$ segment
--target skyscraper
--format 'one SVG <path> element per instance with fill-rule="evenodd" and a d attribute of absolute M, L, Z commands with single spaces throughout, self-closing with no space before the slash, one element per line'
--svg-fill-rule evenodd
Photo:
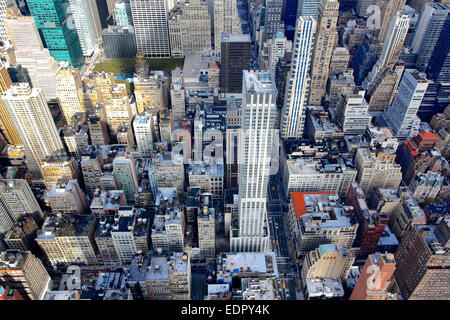
<path fill-rule="evenodd" d="M 288 40 L 293 40 L 294 36 L 296 21 L 298 4 L 299 0 L 284 0 L 283 4 L 283 8 L 282 17 L 284 21 L 285 27 L 285 34 Z"/>
<path fill-rule="evenodd" d="M 68 8 L 68 4 L 63 0 L 28 0 L 27 4 L 34 19 L 37 27 L 45 45 L 49 50 L 51 55 L 59 62 L 64 61 L 69 62 L 70 65 L 79 68 L 84 64 L 84 60 L 79 37 L 74 24 L 73 15 Z"/>
<path fill-rule="evenodd" d="M 215 0 L 214 3 L 214 49 L 217 56 L 221 57 L 221 33 L 234 34 L 238 34 L 242 32 L 241 27 L 236 0 Z"/>
<path fill-rule="evenodd" d="M 58 64 L 50 54 L 48 49 L 44 48 L 43 44 L 34 20 L 32 17 L 24 16 L 15 16 L 7 19 L 5 23 L 13 45 L 16 58 L 16 63 L 26 69 L 31 82 L 31 85 L 42 89 L 45 99 L 50 100 L 56 100 L 56 76 L 59 70 Z"/>
<path fill-rule="evenodd" d="M 114 14 L 117 27 L 118 26 L 131 26 L 133 25 L 131 8 L 130 1 L 131 0 L 119 0 L 115 3 Z"/>
<path fill-rule="evenodd" d="M 81 48 L 84 56 L 91 56 L 93 53 L 96 46 L 101 39 L 101 29 L 102 31 L 97 5 L 95 0 L 69 0 L 70 10 L 80 42 Z"/>
<path fill-rule="evenodd" d="M 424 71 L 427 66 L 442 30 L 449 14 L 450 8 L 439 3 L 428 2 L 430 3 L 426 3 L 425 7 L 420 16 L 418 24 L 416 27 L 411 46 L 413 54 L 416 54 L 416 66 L 419 71 Z"/>
<path fill-rule="evenodd" d="M 281 136 L 283 139 L 292 138 L 299 138 L 302 136 L 305 123 L 307 102 L 309 93 L 310 77 L 310 67 L 314 41 L 314 37 L 316 29 L 316 21 L 311 17 L 306 17 L 300 16 L 297 21 L 294 41 L 293 46 L 293 55 L 290 72 L 288 76 L 284 103 L 281 121 Z"/>
<path fill-rule="evenodd" d="M 40 162 L 45 156 L 49 156 L 54 152 L 64 148 L 62 143 L 52 116 L 48 107 L 41 89 L 37 88 L 31 89 L 27 83 L 16 83 L 1 96 L 10 115 L 11 119 L 15 126 L 23 143 L 28 168 L 32 178 L 38 180 L 43 177 L 40 166 Z"/>
<path fill-rule="evenodd" d="M 311 74 L 311 80 L 309 100 L 308 105 L 321 105 L 322 99 L 325 94 L 329 71 L 329 67 L 334 46 L 336 34 L 336 26 L 339 13 L 339 2 L 336 0 L 322 0 L 322 1 L 318 8 L 317 29 L 315 37 L 314 49 L 312 61 Z"/>
<path fill-rule="evenodd" d="M 266 3 L 265 19 L 264 26 L 264 42 L 273 38 L 280 29 L 281 18 L 282 4 L 282 0 L 267 0 Z"/>
<path fill-rule="evenodd" d="M 390 253 L 378 254 L 369 255 L 359 277 L 355 287 L 350 297 L 350 300 L 385 300 L 388 298 L 389 294 L 387 290 L 391 282 L 391 279 L 395 270 L 395 266 L 394 255 Z"/>
<path fill-rule="evenodd" d="M 247 70 L 250 68 L 251 56 L 251 39 L 249 34 L 228 34 L 222 33 L 221 42 L 221 51 L 222 53 L 220 71 L 220 89 L 221 93 L 240 93 L 242 89 L 242 80 L 243 70 Z"/>
<path fill-rule="evenodd" d="M 130 0 L 133 22 L 135 29 L 136 42 L 138 51 L 142 51 L 147 57 L 159 58 L 170 57 L 170 45 L 168 27 L 168 5 L 166 0 Z"/>
<path fill-rule="evenodd" d="M 378 34 L 378 39 L 380 43 L 384 42 L 389 28 L 390 23 L 393 17 L 397 13 L 402 10 L 407 0 L 379 0 L 381 1 L 374 4 L 381 6 L 381 23 L 380 30 Z"/>
<path fill-rule="evenodd" d="M 256 72 L 244 71 L 243 78 L 242 130 L 239 144 L 241 161 L 239 177 L 239 227 L 232 226 L 230 240 L 232 252 L 259 252 L 267 250 L 269 237 L 267 225 L 266 208 L 270 164 L 273 145 L 274 128 L 275 124 L 277 91 L 273 73 L 265 71 Z"/>
<path fill-rule="evenodd" d="M 432 54 L 430 58 L 427 71 L 432 77 L 436 82 L 442 82 L 446 83 L 450 82 L 450 15 L 448 15 L 446 22 Z"/>
<path fill-rule="evenodd" d="M 417 116 L 417 112 L 427 89 L 429 82 L 424 76 L 414 69 L 406 69 L 404 72 L 400 83 L 398 92 L 392 105 L 379 116 L 376 120 L 377 125 L 390 127 L 398 139 L 405 139 L 418 133 L 420 120 Z"/>
<path fill-rule="evenodd" d="M 408 31 L 410 19 L 408 15 L 404 15 L 399 13 L 399 14 L 394 15 L 390 24 L 386 39 L 385 39 L 381 54 L 378 60 L 375 64 L 361 85 L 367 90 L 371 87 L 372 83 L 377 79 L 377 77 L 387 69 L 391 69 L 398 60 L 401 51 Z"/>

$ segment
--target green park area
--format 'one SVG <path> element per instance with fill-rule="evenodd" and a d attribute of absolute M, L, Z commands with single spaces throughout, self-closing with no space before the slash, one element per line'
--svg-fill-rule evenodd
<path fill-rule="evenodd" d="M 132 74 L 135 70 L 135 58 L 117 58 L 115 59 L 111 59 L 107 62 L 100 62 L 94 67 L 94 71 L 99 72 L 110 72 L 116 75 L 123 75 Z M 183 68 L 184 58 L 167 58 L 161 59 L 149 58 L 147 60 L 149 64 L 150 71 L 157 70 L 163 70 L 167 76 L 168 74 L 177 67 Z"/>

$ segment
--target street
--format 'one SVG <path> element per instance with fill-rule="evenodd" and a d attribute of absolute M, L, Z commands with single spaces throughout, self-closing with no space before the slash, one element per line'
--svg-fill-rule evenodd
<path fill-rule="evenodd" d="M 278 287 L 280 290 L 279 294 L 283 300 L 302 300 L 303 296 L 300 292 L 296 292 L 296 288 L 300 288 L 299 284 L 298 273 L 293 270 L 291 263 L 295 263 L 294 252 L 293 247 L 289 240 L 289 236 L 287 224 L 287 213 L 285 209 L 283 212 L 283 205 L 286 205 L 281 188 L 281 183 L 279 175 L 270 176 L 269 185 L 269 200 L 267 205 L 268 213 L 269 225 L 273 249 L 277 256 L 277 263 L 280 276 Z"/>

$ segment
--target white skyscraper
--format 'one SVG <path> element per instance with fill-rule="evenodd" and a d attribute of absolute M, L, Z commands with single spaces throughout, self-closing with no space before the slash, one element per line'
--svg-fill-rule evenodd
<path fill-rule="evenodd" d="M 293 45 L 293 54 L 290 73 L 287 80 L 285 98 L 281 119 L 281 136 L 283 139 L 292 138 L 300 138 L 303 133 L 305 122 L 305 115 L 308 98 L 310 81 L 310 67 L 313 50 L 314 39 L 316 28 L 316 21 L 311 17 L 306 17 L 300 16 L 297 20 L 296 30 Z"/>
<path fill-rule="evenodd" d="M 137 115 L 133 122 L 134 133 L 139 153 L 143 157 L 151 157 L 153 148 L 154 126 L 154 122 L 153 118 L 151 114 L 147 114 L 143 115 Z"/>
<path fill-rule="evenodd" d="M 57 150 L 63 150 L 64 148 L 49 108 L 46 104 L 42 89 L 38 88 L 31 89 L 28 83 L 16 83 L 1 96 L 4 102 L 13 123 L 24 145 L 25 155 L 29 171 L 33 178 L 37 180 L 43 177 L 40 165 L 41 160 L 45 157 L 50 155 Z"/>
<path fill-rule="evenodd" d="M 214 41 L 215 51 L 216 55 L 220 56 L 221 52 L 221 33 L 234 34 L 238 34 L 242 33 L 240 19 L 238 12 L 236 0 L 214 0 Z"/>
<path fill-rule="evenodd" d="M 392 105 L 377 118 L 376 124 L 380 126 L 389 126 L 398 139 L 405 139 L 418 133 L 420 120 L 417 116 L 417 112 L 427 89 L 429 82 L 426 78 L 424 73 L 420 73 L 414 69 L 406 69 L 404 72 L 400 83 L 398 92 Z"/>
<path fill-rule="evenodd" d="M 232 226 L 230 239 L 231 251 L 236 252 L 262 252 L 268 249 L 269 241 L 266 214 L 266 206 L 270 165 L 273 145 L 274 129 L 276 113 L 276 104 L 277 90 L 275 85 L 273 72 L 263 71 L 256 72 L 244 70 L 243 76 L 242 130 L 239 144 L 241 160 L 239 178 L 239 227 Z"/>
<path fill-rule="evenodd" d="M 397 13 L 392 19 L 390 24 L 380 57 L 362 84 L 363 88 L 367 90 L 375 79 L 381 73 L 389 67 L 393 66 L 397 61 L 403 46 L 408 31 L 410 18 L 405 14 Z"/>
<path fill-rule="evenodd" d="M 37 28 L 33 17 L 29 16 L 21 16 L 7 19 L 5 24 L 9 34 L 13 45 L 17 63 L 27 70 L 32 86 L 37 88 L 41 88 L 46 100 L 56 100 L 57 92 L 56 77 L 59 71 L 59 65 L 50 54 L 48 49 L 44 48 Z"/>
<path fill-rule="evenodd" d="M 101 25 L 97 6 L 95 0 L 69 0 L 70 9 L 73 17 L 76 30 L 79 37 L 82 50 L 84 56 L 91 56 L 96 46 L 101 38 Z"/>
<path fill-rule="evenodd" d="M 136 40 L 137 50 L 143 52 L 146 56 L 155 58 L 170 57 L 170 47 L 168 27 L 168 12 L 169 12 L 167 0 L 132 0 L 130 1 Z"/>

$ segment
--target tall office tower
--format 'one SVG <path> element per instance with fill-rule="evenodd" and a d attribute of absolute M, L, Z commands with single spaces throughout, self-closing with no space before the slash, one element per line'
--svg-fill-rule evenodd
<path fill-rule="evenodd" d="M 147 57 L 158 58 L 170 57 L 170 45 L 167 19 L 168 21 L 168 6 L 166 0 L 130 0 L 132 12 L 133 22 L 135 30 L 136 42 L 138 51 L 142 51 Z"/>
<path fill-rule="evenodd" d="M 439 38 L 432 54 L 429 61 L 427 72 L 435 82 L 446 83 L 450 82 L 450 15 L 448 15 L 447 20 L 442 30 L 441 34 Z"/>
<path fill-rule="evenodd" d="M 268 188 L 269 172 L 273 143 L 275 122 L 277 90 L 273 73 L 267 71 L 251 72 L 245 70 L 243 76 L 243 82 L 242 129 L 239 145 L 239 153 L 241 160 L 239 176 L 239 221 L 238 230 L 234 225 L 231 230 L 230 247 L 232 252 L 261 252 L 269 249 L 269 237 L 267 225 L 266 206 Z"/>
<path fill-rule="evenodd" d="M 66 124 L 71 124 L 73 115 L 80 112 L 85 112 L 85 109 L 79 99 L 78 92 L 82 88 L 82 84 L 80 74 L 77 68 L 67 67 L 61 69 L 56 78 L 57 92 L 57 98 L 62 112 L 66 120 Z"/>
<path fill-rule="evenodd" d="M 42 262 L 29 251 L 7 250 L 0 253 L 0 283 L 18 291 L 22 297 L 28 300 L 42 300 L 45 293 L 51 286 L 52 281 Z"/>
<path fill-rule="evenodd" d="M 171 50 L 171 55 L 177 57 L 184 57 L 184 55 L 201 53 L 207 55 L 211 55 L 211 21 L 208 12 L 208 6 L 205 0 L 191 0 L 178 6 L 177 9 L 172 10 L 169 15 L 168 22 Z"/>
<path fill-rule="evenodd" d="M 298 1 L 297 14 L 297 19 L 301 16 L 311 16 L 314 18 L 318 17 L 317 16 L 318 7 L 321 1 L 319 0 L 300 0 Z"/>
<path fill-rule="evenodd" d="M 264 42 L 273 38 L 281 28 L 280 29 L 281 18 L 282 4 L 282 0 L 267 0 L 266 3 L 265 15 L 264 28 L 264 36 L 263 40 Z"/>
<path fill-rule="evenodd" d="M 450 7 L 437 3 L 430 2 L 425 4 L 425 8 L 421 13 L 418 24 L 416 27 L 411 46 L 413 52 L 416 56 L 416 68 L 420 71 L 425 71 L 438 40 L 450 11 Z"/>
<path fill-rule="evenodd" d="M 183 78 L 181 69 L 178 67 L 172 71 L 172 77 L 170 93 L 171 94 L 172 114 L 173 122 L 176 123 L 183 120 L 186 114 L 186 109 L 185 92 L 183 84 Z"/>
<path fill-rule="evenodd" d="M 296 27 L 297 12 L 298 4 L 299 0 L 284 0 L 283 3 L 283 19 L 285 26 L 285 34 L 287 38 L 287 39 L 292 41 L 294 39 L 295 25 Z"/>
<path fill-rule="evenodd" d="M 13 45 L 16 59 L 16 63 L 21 65 L 26 70 L 33 87 L 41 88 L 46 100 L 56 100 L 56 76 L 59 70 L 58 64 L 50 54 L 49 49 L 45 49 L 33 18 L 31 17 L 14 16 L 6 20 L 6 27 L 10 36 L 11 41 Z"/>
<path fill-rule="evenodd" d="M 372 83 L 387 69 L 391 69 L 398 60 L 401 51 L 409 28 L 409 16 L 398 13 L 392 18 L 384 45 L 379 58 L 373 67 L 371 71 L 363 81 L 362 86 L 367 90 L 371 87 Z"/>
<path fill-rule="evenodd" d="M 97 45 L 101 39 L 101 33 L 102 29 L 97 6 L 95 0 L 69 0 L 70 9 L 78 36 L 83 54 L 83 55 L 88 57 L 92 55 Z"/>
<path fill-rule="evenodd" d="M 30 214 L 37 223 L 41 222 L 43 215 L 42 211 L 26 180 L 18 179 L 4 179 L 0 181 L 0 232 L 6 232 L 20 216 L 26 213 Z"/>
<path fill-rule="evenodd" d="M 402 10 L 407 0 L 380 0 L 375 4 L 381 7 L 381 23 L 380 30 L 378 34 L 378 40 L 380 43 L 384 42 L 388 32 L 389 26 L 393 17 L 400 11 Z"/>
<path fill-rule="evenodd" d="M 129 201 L 134 199 L 134 194 L 138 186 L 138 178 L 136 172 L 135 161 L 131 158 L 123 156 L 117 156 L 113 161 L 113 174 L 117 184 L 121 190 L 124 190 L 126 198 Z"/>
<path fill-rule="evenodd" d="M 203 259 L 216 259 L 215 246 L 215 239 L 216 235 L 215 228 L 215 210 L 212 208 L 208 208 L 208 206 L 204 206 L 199 212 L 197 216 L 198 230 L 198 234 L 200 254 Z"/>
<path fill-rule="evenodd" d="M 393 253 L 387 253 L 385 254 L 373 254 L 368 257 L 359 277 L 355 287 L 350 297 L 350 300 L 387 300 L 389 296 L 388 289 L 389 288 L 396 266 Z"/>
<path fill-rule="evenodd" d="M 237 0 L 214 0 L 214 48 L 216 56 L 221 57 L 221 41 L 222 33 L 231 34 L 238 34 L 242 33 L 242 31 L 240 19 L 237 6 Z"/>
<path fill-rule="evenodd" d="M 118 26 L 132 26 L 133 24 L 130 0 L 119 0 L 115 3 L 114 14 L 115 19 L 117 27 Z"/>
<path fill-rule="evenodd" d="M 449 275 L 450 265 L 450 258 L 448 245 L 450 230 L 449 218 L 442 219 L 440 223 L 436 225 L 423 225 L 413 226 L 406 234 L 402 240 L 395 254 L 397 265 L 395 276 L 396 283 L 401 292 L 404 297 L 410 300 L 448 300 L 448 295 L 450 288 L 450 279 Z"/>
<path fill-rule="evenodd" d="M 228 34 L 222 33 L 221 42 L 221 51 L 220 82 L 220 89 L 221 93 L 242 93 L 242 79 L 243 71 L 250 69 L 251 55 L 251 39 L 249 34 Z"/>
<path fill-rule="evenodd" d="M 425 77 L 425 76 L 414 69 L 406 69 L 401 80 L 397 94 L 392 105 L 379 116 L 376 120 L 376 124 L 380 126 L 388 126 L 398 138 L 402 140 L 417 134 L 419 130 L 420 119 L 417 116 L 417 112 L 427 89 L 429 82 Z"/>
<path fill-rule="evenodd" d="M 317 106 L 321 105 L 323 96 L 325 95 L 329 71 L 329 67 L 334 46 L 336 34 L 336 26 L 339 13 L 339 2 L 336 0 L 322 0 L 322 1 L 318 8 L 317 30 L 315 36 L 314 50 L 312 59 L 311 72 L 311 79 L 309 100 L 308 104 Z"/>
<path fill-rule="evenodd" d="M 84 63 L 84 59 L 79 37 L 75 28 L 72 24 L 73 13 L 66 9 L 63 0 L 29 0 L 27 3 L 43 41 L 56 61 L 60 62 L 65 61 L 77 68 L 81 67 Z"/>
<path fill-rule="evenodd" d="M 290 72 L 288 76 L 284 103 L 281 121 L 281 139 L 298 138 L 302 136 L 305 124 L 306 114 L 306 108 L 309 94 L 310 76 L 310 66 L 314 43 L 314 38 L 316 30 L 316 22 L 312 17 L 306 16 L 300 16 L 297 20 L 294 42 L 293 43 L 293 55 Z"/>
<path fill-rule="evenodd" d="M 136 57 L 137 52 L 135 35 L 134 30 L 132 26 L 110 26 L 102 31 L 102 38 L 104 53 L 107 59 L 115 58 L 132 58 Z"/>
<path fill-rule="evenodd" d="M 15 127 L 11 120 L 11 118 L 2 100 L 0 98 L 0 128 L 2 133 L 9 144 L 20 145 L 22 144 L 21 140 Z M 12 81 L 9 75 L 7 67 L 3 62 L 0 62 L 0 94 L 3 94 L 6 90 L 10 88 L 12 84 Z"/>
<path fill-rule="evenodd" d="M 42 178 L 43 176 L 40 166 L 40 162 L 44 157 L 64 148 L 51 114 L 40 88 L 35 88 L 31 89 L 27 83 L 19 83 L 14 85 L 3 94 L 2 98 L 22 141 L 26 158 L 27 165 L 32 178 L 38 180 Z"/>
<path fill-rule="evenodd" d="M 152 115 L 147 113 L 143 115 L 137 115 L 133 122 L 134 133 L 139 153 L 141 157 L 149 157 L 152 155 L 154 136 L 155 135 L 154 128 L 154 120 Z"/>

